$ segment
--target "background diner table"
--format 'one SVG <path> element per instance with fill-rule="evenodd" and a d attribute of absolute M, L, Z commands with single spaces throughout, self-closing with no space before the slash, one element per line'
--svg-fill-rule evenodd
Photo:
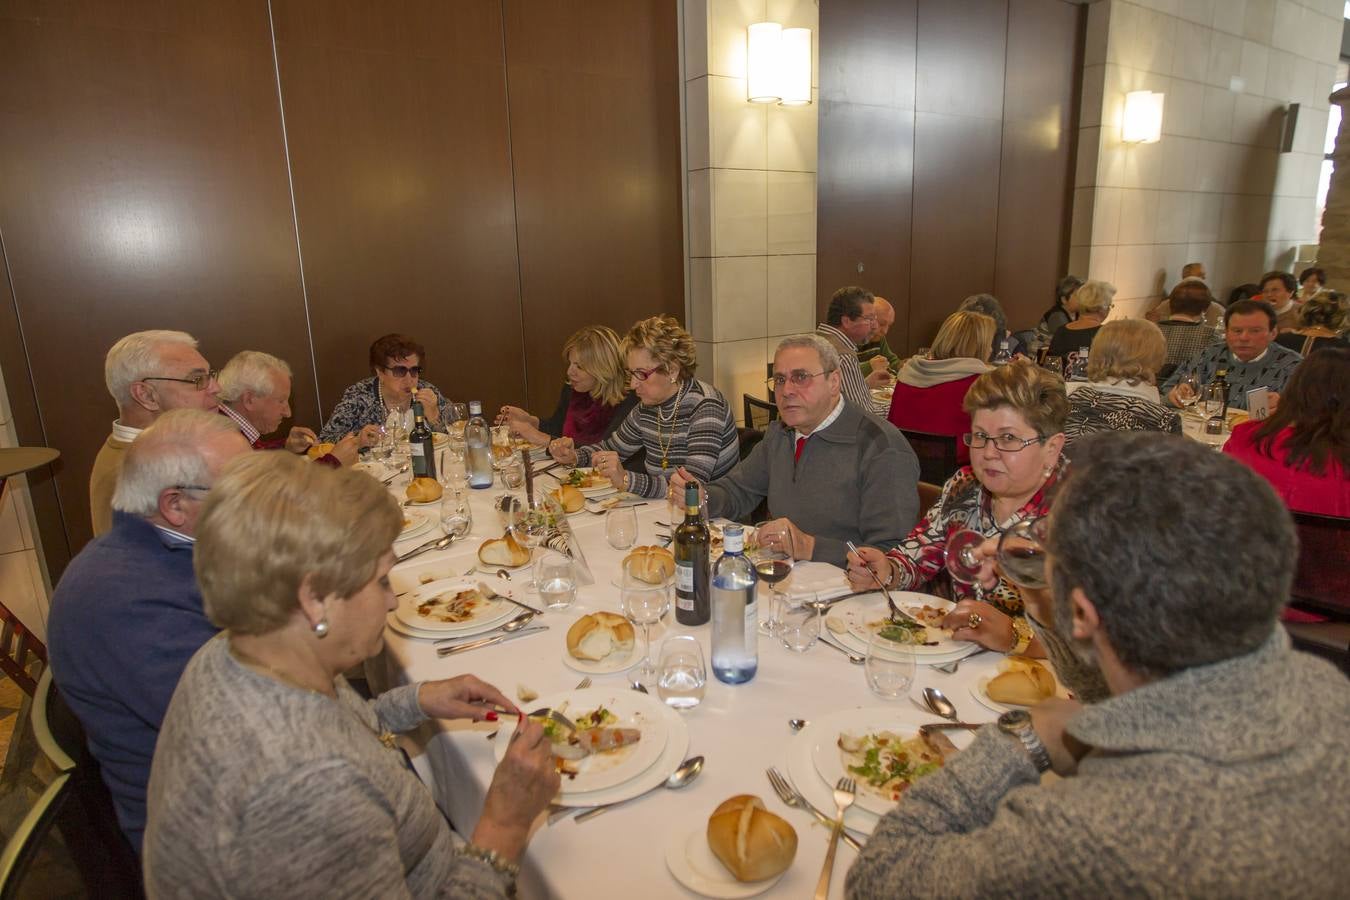
<path fill-rule="evenodd" d="M 700 705 L 680 713 L 690 732 L 689 756 L 704 755 L 703 773 L 683 790 L 659 790 L 581 824 L 568 818 L 548 827 L 541 818 L 521 864 L 520 896 L 598 899 L 604 897 L 696 897 L 668 872 L 664 851 L 674 832 L 703 828 L 715 806 L 735 794 L 753 794 L 796 829 L 800 842 L 793 866 L 763 896 L 810 896 L 825 856 L 828 831 L 808 813 L 785 806 L 771 788 L 764 771 L 772 765 L 785 772 L 793 717 L 813 720 L 850 708 L 891 707 L 921 721 L 942 721 L 914 704 L 923 686 L 939 687 L 955 705 L 963 722 L 991 722 L 997 714 L 974 699 L 970 687 L 983 676 L 995 675 L 1001 654 L 982 653 L 962 662 L 957 673 L 948 675 L 919 664 L 909 700 L 886 701 L 869 691 L 862 666 L 818 642 L 807 653 L 793 653 L 771 637 L 760 635 L 758 675 L 747 684 L 732 686 L 717 681 L 711 672 L 710 625 L 688 628 L 677 625 L 671 612 L 651 631 L 655 659 L 665 636 L 690 633 L 700 640 L 708 673 L 706 693 Z M 549 611 L 531 623 L 549 625 L 549 631 L 440 659 L 431 641 L 407 637 L 386 626 L 384 653 L 366 665 L 372 688 L 377 692 L 399 684 L 471 673 L 495 685 L 527 711 L 533 707 L 516 699 L 517 685 L 524 685 L 544 696 L 573 689 L 584 675 L 565 664 L 567 628 L 582 614 L 602 610 L 621 613 L 619 589 L 611 583 L 628 551 L 612 549 L 605 538 L 604 516 L 583 511 L 568 519 L 596 581 L 578 589 L 576 602 L 567 610 Z M 408 736 L 415 766 L 460 834 L 471 834 L 495 767 L 494 752 L 496 723 L 434 720 Z M 480 543 L 503 534 L 491 502 L 506 489 L 472 490 L 473 531 L 443 551 L 421 555 L 395 567 L 390 576 L 397 593 L 417 586 L 420 573 L 460 575 L 474 563 Z M 638 505 L 638 544 L 660 544 L 655 525 L 670 515 L 664 501 Z M 829 894 L 842 898 L 845 875 L 857 854 L 841 841 Z M 624 672 L 593 677 L 593 687 L 627 691 L 632 675 Z M 514 576 L 515 597 L 542 608 L 539 595 L 522 592 L 526 569 Z M 441 534 L 437 528 L 395 545 L 401 554 Z M 389 488 L 402 501 L 408 477 L 400 476 Z M 768 615 L 767 586 L 760 583 L 760 616 Z M 547 474 L 538 479 L 536 489 L 553 489 L 557 482 Z M 638 628 L 634 664 L 640 659 L 642 636 Z"/>

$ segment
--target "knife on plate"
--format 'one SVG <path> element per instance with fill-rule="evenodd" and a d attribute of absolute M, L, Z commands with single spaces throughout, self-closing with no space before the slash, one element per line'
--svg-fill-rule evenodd
<path fill-rule="evenodd" d="M 531 612 L 537 615 L 542 615 L 543 611 L 521 602 L 507 595 L 500 594 L 496 592 L 483 581 L 479 581 L 477 585 L 486 598 L 504 600 Z"/>
<path fill-rule="evenodd" d="M 437 648 L 438 657 L 444 657 L 470 650 L 482 648 L 522 637 L 549 630 L 549 626 L 539 625 L 541 626 L 532 626 L 513 632 L 500 634 L 487 638 L 472 641 L 447 647 Z"/>

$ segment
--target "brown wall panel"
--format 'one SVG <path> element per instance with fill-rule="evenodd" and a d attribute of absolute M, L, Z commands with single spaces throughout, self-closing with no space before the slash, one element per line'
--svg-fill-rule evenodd
<path fill-rule="evenodd" d="M 915 106 L 915 65 L 917 0 L 829 0 L 819 6 L 819 96 L 823 105 L 837 102 L 913 110 Z"/>
<path fill-rule="evenodd" d="M 433 0 L 340 4 L 319 0 L 277 0 L 273 14 L 301 248 L 324 415 L 328 416 L 346 386 L 369 374 L 366 352 L 373 338 L 395 331 L 411 334 L 427 346 L 429 380 L 456 399 L 481 398 L 490 409 L 523 389 L 520 355 L 520 317 L 500 9 L 496 0 L 448 3 Z"/>
<path fill-rule="evenodd" d="M 1006 33 L 1008 25 L 1008 0 L 963 0 L 953 3 L 942 0 L 926 0 L 918 5 L 915 110 L 922 112 L 999 119 L 1002 115 Z"/>
<path fill-rule="evenodd" d="M 665 0 L 573 0 L 561 3 L 538 0 L 506 0 L 505 23 L 512 157 L 515 175 L 527 391 L 510 399 L 544 415 L 553 410 L 564 368 L 559 355 L 563 340 L 582 324 L 608 324 L 622 335 L 635 320 L 661 312 L 684 318 L 677 8 Z"/>
<path fill-rule="evenodd" d="M 154 327 L 181 328 L 200 336 L 205 356 L 217 365 L 238 349 L 255 346 L 289 358 L 297 367 L 297 409 L 314 408 L 308 354 L 265 3 L 168 4 L 139 0 L 110 4 L 89 0 L 58 5 L 9 5 L 0 12 L 0 172 L 0 220 L 17 309 L 47 441 L 64 454 L 56 485 L 68 540 L 76 548 L 89 536 L 86 477 L 116 411 L 103 386 L 102 360 L 108 345 L 127 332 Z M 8 374 L 23 364 L 7 350 L 3 361 Z M 61 538 L 43 527 L 44 545 L 56 546 Z M 51 510 L 39 510 L 40 521 L 51 523 Z"/>

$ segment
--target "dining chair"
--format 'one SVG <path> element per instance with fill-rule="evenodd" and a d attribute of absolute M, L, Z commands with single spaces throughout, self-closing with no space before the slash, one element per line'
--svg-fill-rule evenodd
<path fill-rule="evenodd" d="M 31 697 L 36 689 L 35 669 L 42 670 L 47 666 L 47 652 L 45 646 L 4 604 L 0 602 L 0 669 Z"/>
<path fill-rule="evenodd" d="M 31 890 L 25 890 L 24 879 L 53 833 L 53 828 L 70 797 L 71 773 L 59 772 L 48 784 L 33 806 L 28 810 L 7 842 L 0 856 L 0 900 L 11 900 L 22 895 L 31 895 Z"/>
<path fill-rule="evenodd" d="M 922 480 L 917 483 L 917 489 L 919 501 L 919 514 L 921 518 L 928 512 L 941 496 L 942 485 L 930 483 Z"/>
<path fill-rule="evenodd" d="M 1350 519 L 1294 511 L 1293 516 L 1298 533 L 1299 555 L 1291 596 L 1291 607 L 1326 617 L 1326 622 L 1285 621 L 1285 627 L 1297 648 L 1330 659 L 1350 675 L 1350 563 Z"/>
<path fill-rule="evenodd" d="M 743 394 L 743 414 L 745 427 L 762 430 L 767 428 L 769 423 L 778 419 L 778 409 L 775 403 L 747 394 Z"/>
<path fill-rule="evenodd" d="M 956 441 L 960 438 L 949 435 L 943 435 L 919 431 L 900 429 L 918 458 L 921 481 L 936 485 L 943 485 L 958 469 Z"/>

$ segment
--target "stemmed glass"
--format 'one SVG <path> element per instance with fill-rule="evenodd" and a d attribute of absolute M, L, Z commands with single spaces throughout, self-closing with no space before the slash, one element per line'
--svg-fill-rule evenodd
<path fill-rule="evenodd" d="M 1061 377 L 1064 377 L 1064 362 L 1062 357 L 1055 355 L 1046 355 L 1041 363 L 1041 367 L 1048 370 Z"/>
<path fill-rule="evenodd" d="M 749 550 L 748 555 L 760 579 L 770 585 L 772 598 L 769 617 L 759 625 L 761 633 L 773 635 L 777 632 L 783 599 L 779 586 L 790 574 L 795 562 L 792 534 L 790 529 L 774 534 L 772 542 L 764 540 L 763 528 L 767 523 L 761 523 L 755 527 L 754 545 Z"/>
<path fill-rule="evenodd" d="M 534 561 L 535 551 L 557 527 L 557 523 L 561 521 L 565 515 L 557 501 L 546 492 L 535 492 L 534 497 L 521 499 L 520 515 L 512 517 L 508 527 L 516 542 L 530 551 L 530 563 Z M 534 591 L 538 587 L 532 573 L 529 588 Z"/>
<path fill-rule="evenodd" d="M 638 528 L 636 510 L 633 506 L 611 508 L 606 514 L 605 526 L 606 538 L 611 547 L 617 550 L 626 550 L 632 547 L 636 541 Z"/>
<path fill-rule="evenodd" d="M 1049 585 L 1045 569 L 1045 539 L 1047 520 L 1043 517 L 1033 517 L 1020 520 L 1003 532 L 999 539 L 996 556 L 1000 569 L 1008 580 L 1021 587 L 1042 591 Z"/>
<path fill-rule="evenodd" d="M 1182 378 L 1176 388 L 1177 399 L 1186 411 L 1190 411 L 1201 396 L 1201 387 L 1198 377 L 1192 373 Z"/>
<path fill-rule="evenodd" d="M 983 587 L 979 579 L 983 562 L 976 552 L 977 548 L 984 542 L 985 537 L 979 533 L 969 529 L 959 529 L 948 537 L 945 548 L 947 569 L 956 581 L 971 585 L 974 589 L 977 599 L 983 600 Z"/>
<path fill-rule="evenodd" d="M 636 563 L 624 563 L 621 593 L 622 612 L 632 623 L 641 627 L 644 639 L 644 656 L 637 669 L 637 679 L 643 684 L 656 678 L 656 668 L 651 659 L 651 647 L 650 628 L 662 619 L 670 607 L 670 583 L 654 585 L 641 579 L 633 569 Z"/>

